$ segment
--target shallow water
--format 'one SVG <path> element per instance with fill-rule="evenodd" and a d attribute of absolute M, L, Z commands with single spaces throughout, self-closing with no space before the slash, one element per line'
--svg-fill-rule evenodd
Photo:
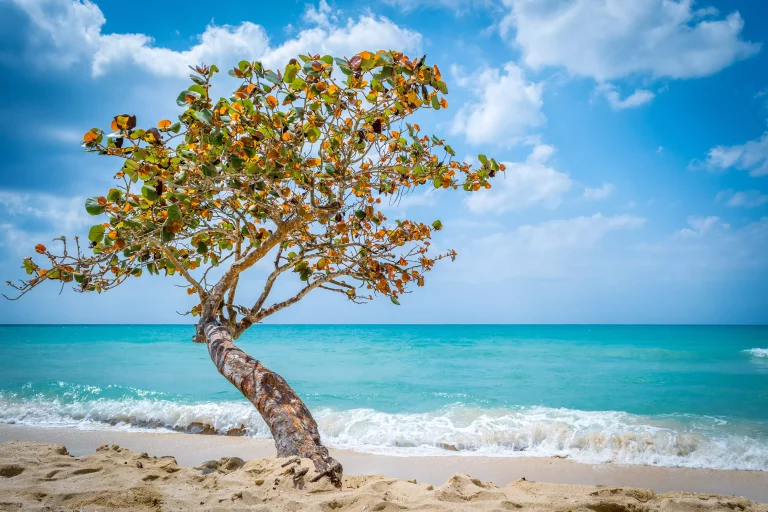
<path fill-rule="evenodd" d="M 309 404 L 328 444 L 362 451 L 403 455 L 430 454 L 480 454 L 500 456 L 567 456 L 581 461 L 768 470 L 768 327 L 676 326 L 285 326 L 254 326 L 239 342 L 241 347 L 284 376 Z M 0 327 L 0 422 L 85 428 L 194 430 L 198 424 L 210 425 L 222 432 L 245 425 L 250 436 L 268 437 L 268 431 L 256 412 L 215 370 L 204 346 L 190 342 L 193 329 L 187 326 L 26 326 Z"/>

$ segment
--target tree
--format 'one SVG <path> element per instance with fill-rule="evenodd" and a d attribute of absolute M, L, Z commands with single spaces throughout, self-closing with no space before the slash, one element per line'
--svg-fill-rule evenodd
<path fill-rule="evenodd" d="M 443 227 L 438 219 L 429 225 L 408 220 L 389 222 L 380 209 L 382 200 L 393 202 L 420 186 L 471 191 L 490 187 L 489 180 L 505 166 L 480 154 L 478 168 L 456 161 L 454 150 L 441 139 L 422 135 L 419 125 L 405 121 L 419 110 L 447 108 L 447 89 L 437 66 L 427 66 L 424 57 L 412 60 L 397 51 L 362 52 L 348 59 L 302 55 L 290 61 L 282 72 L 267 70 L 258 62 L 241 61 L 229 74 L 243 81 L 232 97 L 215 100 L 209 95 L 216 66 L 193 67 L 192 84 L 178 96 L 177 104 L 185 109 L 175 123 L 165 119 L 150 129 L 137 128 L 136 117 L 125 114 L 113 118 L 110 135 L 95 127 L 83 135 L 86 151 L 123 159 L 122 167 L 114 176 L 118 184 L 105 195 L 85 200 L 87 213 L 106 218 L 89 229 L 88 243 L 59 237 L 56 252 L 39 243 L 35 248 L 40 264 L 30 257 L 22 264 L 29 278 L 11 284 L 17 291 L 14 301 L 47 280 L 72 284 L 77 292 L 104 292 L 143 274 L 180 275 L 198 302 L 188 313 L 199 317 L 193 341 L 205 343 L 218 370 L 257 408 L 272 431 L 278 456 L 310 457 L 316 464 L 315 480 L 327 476 L 338 486 L 343 469 L 322 444 L 317 426 L 306 406 L 285 381 L 232 343 L 252 325 L 297 302 L 316 288 L 338 293 L 359 304 L 383 295 L 396 304 L 411 285 L 423 286 L 424 276 L 439 260 L 456 257 L 455 251 L 430 254 L 430 233 Z M 239 304 L 236 293 L 241 274 L 265 258 L 272 264 L 260 295 L 254 304 Z M 299 293 L 285 300 L 270 303 L 270 292 L 282 274 L 294 274 L 302 283 Z"/>

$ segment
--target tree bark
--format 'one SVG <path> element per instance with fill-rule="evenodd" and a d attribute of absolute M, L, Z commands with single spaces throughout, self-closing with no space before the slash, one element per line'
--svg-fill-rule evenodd
<path fill-rule="evenodd" d="M 278 457 L 304 457 L 312 459 L 318 473 L 310 480 L 315 481 L 327 475 L 335 486 L 340 487 L 343 469 L 340 463 L 331 457 L 326 447 L 322 445 L 317 426 L 308 409 L 295 392 L 283 378 L 240 349 L 233 343 L 231 334 L 226 327 L 208 323 L 203 328 L 210 356 L 220 373 L 236 387 L 257 409 L 269 427 L 274 439 Z"/>

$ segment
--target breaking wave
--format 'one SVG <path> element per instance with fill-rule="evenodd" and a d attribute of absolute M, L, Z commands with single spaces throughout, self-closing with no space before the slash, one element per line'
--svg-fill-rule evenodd
<path fill-rule="evenodd" d="M 741 351 L 753 357 L 766 358 L 768 358 L 768 349 L 764 348 L 754 348 L 750 349 Z"/>
<path fill-rule="evenodd" d="M 768 471 L 768 435 L 759 427 L 732 423 L 721 418 L 686 415 L 642 416 L 613 411 L 586 411 L 541 407 L 482 408 L 458 404 L 425 413 L 388 413 L 367 409 L 337 410 L 317 407 L 313 412 L 324 440 L 329 446 L 362 452 L 403 456 L 422 455 L 475 455 L 505 457 L 564 457 L 587 463 L 608 462 L 630 464 Z M 270 438 L 269 431 L 256 410 L 246 401 L 189 402 L 177 397 L 127 388 L 108 389 L 59 383 L 57 392 L 39 392 L 31 388 L 17 392 L 0 391 L 0 422 L 49 427 L 166 432 L 175 431 Z"/>

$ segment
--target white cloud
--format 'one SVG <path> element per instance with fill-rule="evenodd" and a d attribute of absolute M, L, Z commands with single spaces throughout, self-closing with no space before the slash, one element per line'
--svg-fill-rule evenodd
<path fill-rule="evenodd" d="M 604 183 L 601 187 L 597 188 L 586 187 L 583 194 L 585 199 L 592 200 L 601 200 L 607 198 L 613 193 L 615 186 L 609 183 Z"/>
<path fill-rule="evenodd" d="M 258 58 L 267 66 L 282 66 L 291 58 L 311 50 L 314 53 L 325 53 L 337 56 L 350 56 L 364 50 L 394 49 L 405 52 L 420 53 L 422 40 L 419 33 L 400 27 L 385 17 L 363 16 L 356 20 L 348 19 L 346 23 L 328 28 L 317 27 L 303 30 L 294 38 L 277 47 L 270 49 Z"/>
<path fill-rule="evenodd" d="M 63 127 L 52 127 L 43 129 L 45 135 L 56 141 L 68 144 L 78 144 L 82 143 L 83 135 L 82 131 L 75 128 Z"/>
<path fill-rule="evenodd" d="M 717 201 L 724 201 L 729 207 L 745 207 L 750 208 L 762 206 L 764 204 L 768 203 L 768 194 L 764 194 L 757 190 L 736 191 L 732 190 L 726 190 L 719 193 L 716 198 Z"/>
<path fill-rule="evenodd" d="M 498 176 L 490 190 L 480 190 L 469 197 L 464 201 L 471 212 L 478 213 L 493 212 L 498 213 L 538 205 L 554 209 L 560 205 L 563 196 L 571 187 L 573 182 L 569 176 L 556 170 L 547 164 L 554 150 L 553 146 L 540 144 L 535 146 L 524 163 L 504 162 L 506 171 Z"/>
<path fill-rule="evenodd" d="M 716 73 L 736 61 L 750 56 L 759 51 L 760 46 L 740 39 L 744 22 L 738 11 L 720 18 L 713 9 L 695 10 L 692 0 L 503 0 L 510 11 L 501 24 L 502 34 L 513 39 L 522 51 L 522 60 L 527 66 L 537 69 L 547 66 L 564 67 L 573 75 L 590 77 L 603 81 L 635 75 L 681 79 L 707 76 Z"/>
<path fill-rule="evenodd" d="M 618 89 L 615 85 L 608 83 L 603 83 L 596 86 L 594 94 L 603 96 L 606 99 L 613 110 L 621 110 L 638 107 L 651 102 L 657 96 L 652 91 L 641 89 L 637 89 L 630 95 L 625 98 L 621 98 Z"/>
<path fill-rule="evenodd" d="M 196 44 L 183 51 L 154 46 L 154 40 L 146 34 L 102 34 L 102 28 L 106 21 L 98 6 L 87 0 L 12 0 L 28 14 L 35 29 L 30 37 L 36 53 L 64 68 L 80 61 L 90 62 L 92 75 L 99 76 L 118 66 L 133 65 L 160 76 L 186 77 L 189 71 L 187 66 L 204 63 L 226 68 L 241 60 L 260 60 L 269 67 L 280 66 L 299 53 L 330 53 L 336 55 L 351 55 L 365 49 L 395 48 L 399 50 L 419 52 L 421 45 L 421 34 L 400 27 L 386 18 L 367 15 L 341 22 L 324 0 L 316 8 L 308 7 L 304 16 L 305 21 L 314 25 L 299 32 L 295 37 L 273 48 L 263 27 L 247 21 L 235 26 L 223 26 L 209 25 Z"/>
<path fill-rule="evenodd" d="M 82 231 L 86 226 L 95 222 L 85 211 L 83 197 L 65 197 L 43 194 L 20 193 L 12 190 L 0 190 L 0 217 L 4 221 L 1 230 L 0 245 L 9 247 L 14 251 L 16 256 L 29 253 L 32 247 L 39 242 L 46 242 L 55 237 L 63 235 L 70 236 Z"/>
<path fill-rule="evenodd" d="M 638 227 L 644 225 L 645 219 L 627 214 L 611 216 L 605 216 L 599 213 L 589 216 L 584 216 L 563 220 L 553 220 L 537 225 L 529 225 L 518 228 L 515 233 L 515 237 L 522 246 L 534 248 L 543 252 L 568 248 L 586 248 L 593 247 L 611 231 Z"/>
<path fill-rule="evenodd" d="M 681 238 L 699 238 L 704 236 L 714 230 L 731 228 L 728 224 L 723 223 L 719 217 L 715 216 L 709 216 L 705 217 L 699 216 L 690 216 L 688 219 L 689 228 L 684 228 L 676 232 L 674 236 Z"/>
<path fill-rule="evenodd" d="M 520 279 L 570 277 L 582 276 L 601 272 L 601 264 L 607 253 L 600 246 L 602 241 L 612 232 L 640 228 L 646 219 L 631 215 L 607 216 L 597 213 L 590 216 L 553 220 L 541 223 L 521 226 L 509 232 L 498 232 L 471 240 L 468 248 L 460 253 L 459 265 L 466 265 L 473 269 L 465 274 L 461 270 L 455 275 L 469 275 L 474 280 L 485 280 L 498 282 L 502 279 L 516 278 Z"/>
<path fill-rule="evenodd" d="M 89 0 L 80 1 L 58 0 L 13 0 L 11 1 L 28 14 L 36 30 L 29 34 L 31 42 L 35 48 L 34 55 L 35 59 L 44 59 L 47 65 L 64 68 L 92 55 L 99 47 L 101 40 L 101 27 L 106 21 L 100 9 Z"/>
<path fill-rule="evenodd" d="M 20 193 L 8 190 L 0 190 L 0 206 L 4 211 L 4 219 L 38 219 L 58 229 L 69 231 L 82 227 L 92 222 L 92 218 L 86 213 L 84 205 L 84 198 L 78 197 L 67 198 L 48 194 L 38 194 Z"/>
<path fill-rule="evenodd" d="M 332 9 L 326 0 L 320 0 L 320 1 L 316 9 L 314 5 L 307 4 L 302 18 L 307 22 L 320 26 L 330 26 L 338 22 L 338 12 Z"/>
<path fill-rule="evenodd" d="M 452 11 L 457 15 L 462 15 L 475 9 L 485 8 L 495 5 L 493 0 L 383 0 L 388 4 L 396 7 L 402 11 L 407 12 L 420 8 L 444 8 Z"/>
<path fill-rule="evenodd" d="M 692 281 L 698 283 L 708 280 L 727 280 L 740 272 L 747 271 L 741 276 L 753 279 L 753 270 L 766 268 L 765 250 L 768 245 L 768 217 L 763 217 L 740 227 L 733 227 L 717 217 L 689 217 L 689 227 L 675 232 L 665 240 L 655 244 L 648 244 L 638 247 L 647 265 L 655 270 L 656 275 L 664 274 L 671 279 Z"/>
<path fill-rule="evenodd" d="M 692 162 L 692 167 L 697 168 L 703 167 L 713 171 L 725 171 L 731 168 L 744 171 L 748 171 L 751 176 L 756 177 L 768 175 L 768 130 L 759 139 L 753 140 L 740 145 L 726 146 L 718 146 L 710 149 L 704 163 L 696 161 Z"/>
<path fill-rule="evenodd" d="M 541 111 L 543 83 L 537 83 L 528 81 L 523 70 L 511 61 L 500 70 L 495 68 L 486 68 L 467 77 L 458 67 L 453 69 L 458 85 L 474 90 L 475 97 L 461 108 L 455 116 L 451 129 L 453 133 L 465 135 L 466 139 L 473 144 L 493 143 L 509 145 L 515 144 L 526 135 L 528 130 L 543 125 L 546 119 Z"/>

